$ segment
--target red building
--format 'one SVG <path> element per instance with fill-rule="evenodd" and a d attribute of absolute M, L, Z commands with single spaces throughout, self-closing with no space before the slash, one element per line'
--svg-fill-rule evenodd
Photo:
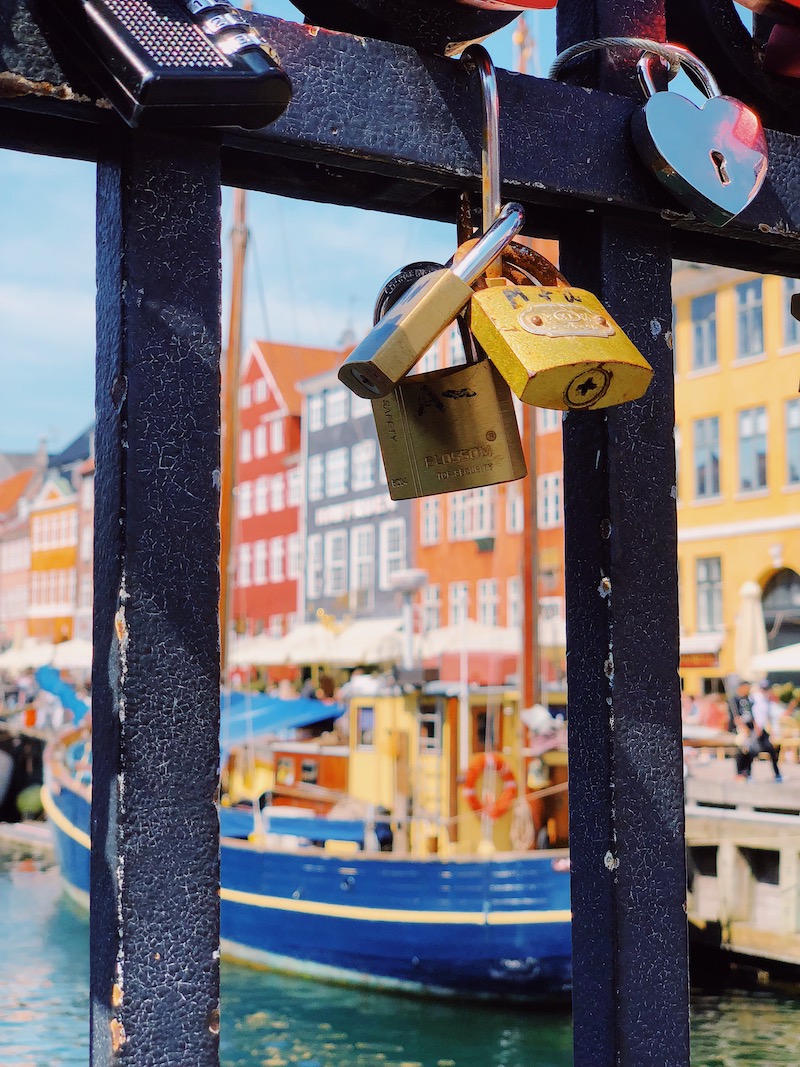
<path fill-rule="evenodd" d="M 301 525 L 302 488 L 300 423 L 302 398 L 295 384 L 335 368 L 344 359 L 341 351 L 301 347 L 257 340 L 251 344 L 244 359 L 239 396 L 239 440 L 235 523 L 233 543 L 236 547 L 236 578 L 233 596 L 233 621 L 238 633 L 256 634 L 263 632 L 280 637 L 298 622 L 298 583 L 302 573 L 304 556 Z"/>

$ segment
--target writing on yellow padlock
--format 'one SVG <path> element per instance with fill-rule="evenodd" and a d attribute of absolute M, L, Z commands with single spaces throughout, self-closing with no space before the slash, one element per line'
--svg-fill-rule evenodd
<path fill-rule="evenodd" d="M 476 292 L 471 300 L 470 327 L 476 339 L 519 399 L 534 406 L 564 410 L 585 410 L 621 404 L 643 396 L 652 378 L 653 369 L 592 292 L 571 287 L 557 271 L 556 285 L 518 285 L 505 278 L 488 279 L 486 287 Z"/>

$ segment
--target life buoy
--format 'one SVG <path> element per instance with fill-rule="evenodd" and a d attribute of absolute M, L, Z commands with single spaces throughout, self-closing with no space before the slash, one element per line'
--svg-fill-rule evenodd
<path fill-rule="evenodd" d="M 492 753 L 481 753 L 474 758 L 466 773 L 462 790 L 462 795 L 472 809 L 479 814 L 485 813 L 492 821 L 496 820 L 509 810 L 513 801 L 517 795 L 518 789 L 514 774 L 502 756 Z M 476 794 L 475 787 L 478 780 L 484 773 L 487 768 L 494 769 L 504 785 L 503 790 L 497 798 L 485 793 L 480 797 Z"/>

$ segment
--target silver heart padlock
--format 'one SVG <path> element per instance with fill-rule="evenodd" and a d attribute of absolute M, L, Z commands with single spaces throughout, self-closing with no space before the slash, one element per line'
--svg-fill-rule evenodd
<path fill-rule="evenodd" d="M 747 207 L 761 188 L 768 169 L 768 154 L 765 134 L 758 115 L 738 99 L 723 95 L 707 67 L 691 51 L 670 45 L 688 76 L 708 99 L 701 107 L 679 93 L 656 89 L 651 67 L 662 61 L 652 53 L 644 53 L 637 66 L 640 81 L 648 100 L 632 117 L 633 140 L 641 158 L 672 194 L 699 217 L 716 226 L 723 226 Z"/>

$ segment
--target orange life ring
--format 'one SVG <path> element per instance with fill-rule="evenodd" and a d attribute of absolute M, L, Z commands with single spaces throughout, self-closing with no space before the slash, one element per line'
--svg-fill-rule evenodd
<path fill-rule="evenodd" d="M 509 810 L 513 801 L 517 795 L 518 789 L 514 774 L 502 756 L 494 753 L 481 753 L 474 758 L 466 773 L 462 790 L 462 795 L 472 809 L 479 814 L 485 813 L 493 822 Z M 504 784 L 503 792 L 496 798 L 485 793 L 481 798 L 476 794 L 475 785 L 487 768 L 494 769 Z"/>

